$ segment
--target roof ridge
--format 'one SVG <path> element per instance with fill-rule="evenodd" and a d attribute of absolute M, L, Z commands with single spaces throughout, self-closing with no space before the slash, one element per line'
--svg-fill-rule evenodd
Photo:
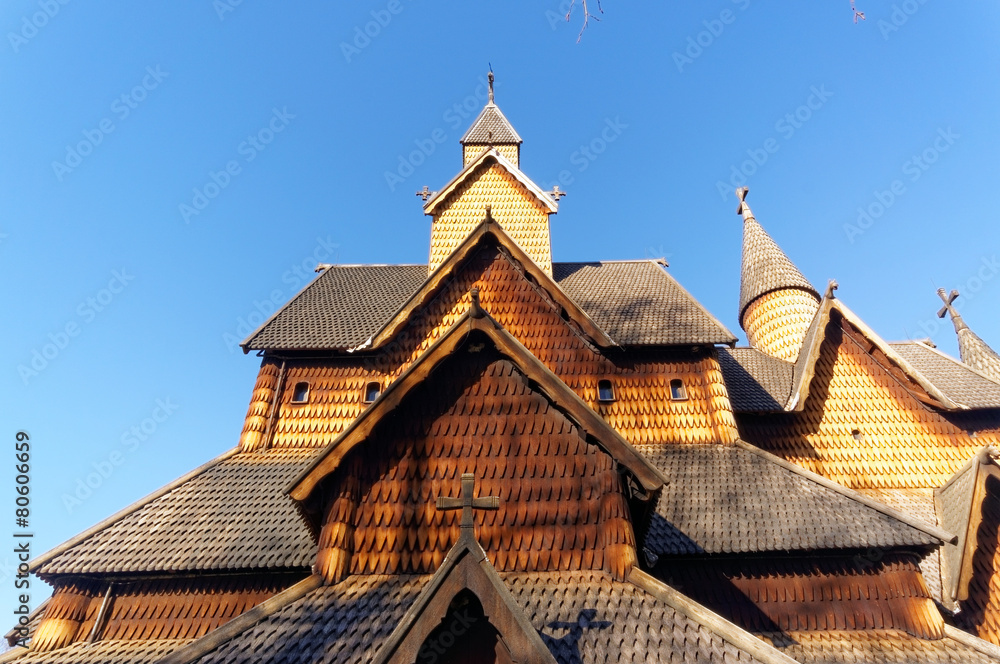
<path fill-rule="evenodd" d="M 558 202 L 545 192 L 529 177 L 521 169 L 493 147 L 488 147 L 474 159 L 465 166 L 443 187 L 425 202 L 423 208 L 425 215 L 433 215 L 436 207 L 440 202 L 446 200 L 471 173 L 488 159 L 494 159 L 502 167 L 509 171 L 511 175 L 549 210 L 548 214 L 558 213 Z"/>
<path fill-rule="evenodd" d="M 927 523 L 922 520 L 904 513 L 858 492 L 786 460 L 772 453 L 755 446 L 738 438 L 733 444 L 741 448 L 757 455 L 777 465 L 825 487 L 841 494 L 857 502 L 929 535 L 946 543 L 955 543 L 957 536 L 939 527 Z"/>
<path fill-rule="evenodd" d="M 943 358 L 955 363 L 987 380 L 1000 385 L 1000 379 L 994 378 L 975 367 L 967 364 L 959 358 L 954 357 L 933 346 L 930 346 L 918 340 L 903 342 L 889 342 L 890 347 L 895 344 L 917 345 L 932 352 Z"/>
<path fill-rule="evenodd" d="M 241 447 L 237 446 L 199 466 L 153 492 L 129 505 L 59 545 L 42 554 L 29 563 L 29 571 L 33 572 L 56 557 L 76 546 L 92 536 L 97 534 L 123 518 L 137 511 L 148 504 L 172 491 L 219 464 L 239 454 Z"/>

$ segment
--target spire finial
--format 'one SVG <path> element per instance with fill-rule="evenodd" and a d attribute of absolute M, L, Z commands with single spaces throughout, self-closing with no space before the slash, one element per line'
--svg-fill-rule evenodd
<path fill-rule="evenodd" d="M 488 76 L 488 104 L 494 104 L 494 74 L 491 67 Z"/>
<path fill-rule="evenodd" d="M 944 318 L 946 314 L 950 313 L 952 318 L 956 333 L 968 327 L 952 303 L 960 296 L 958 290 L 952 290 L 949 295 L 944 288 L 938 288 L 937 293 L 944 303 L 944 306 L 939 310 L 937 314 L 939 318 Z"/>
<path fill-rule="evenodd" d="M 737 214 L 742 214 L 744 221 L 754 218 L 753 214 L 745 200 L 749 192 L 749 187 L 741 187 L 736 189 L 736 194 L 739 200 L 739 206 L 738 204 Z"/>

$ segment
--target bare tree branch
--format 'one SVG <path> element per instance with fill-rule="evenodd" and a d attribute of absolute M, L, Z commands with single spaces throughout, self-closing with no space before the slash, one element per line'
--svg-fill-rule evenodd
<path fill-rule="evenodd" d="M 855 0 L 851 0 L 851 6 L 854 16 L 854 23 L 857 24 L 858 20 L 865 20 L 865 14 L 857 9 L 855 5 Z"/>
<path fill-rule="evenodd" d="M 577 43 L 581 40 L 584 32 L 588 26 L 589 20 L 591 17 L 596 21 L 602 20 L 596 15 L 590 13 L 588 7 L 588 0 L 580 0 L 582 9 L 584 16 L 583 24 L 580 32 L 578 36 Z M 576 4 L 576 0 L 572 0 L 571 4 L 566 14 L 566 21 L 569 21 L 574 8 Z M 596 1 L 598 12 L 603 15 L 603 9 L 601 5 L 601 0 L 590 0 L 592 2 Z"/>

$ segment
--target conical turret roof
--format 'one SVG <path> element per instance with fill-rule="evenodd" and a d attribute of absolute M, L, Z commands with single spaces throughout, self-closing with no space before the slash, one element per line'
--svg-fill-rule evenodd
<path fill-rule="evenodd" d="M 799 289 L 814 295 L 819 302 L 819 294 L 810 283 L 756 220 L 745 200 L 747 189 L 743 188 L 737 192 L 740 197 L 740 206 L 738 210 L 744 217 L 744 226 L 739 316 L 742 325 L 743 315 L 748 305 L 761 296 L 774 291 L 786 289 Z"/>

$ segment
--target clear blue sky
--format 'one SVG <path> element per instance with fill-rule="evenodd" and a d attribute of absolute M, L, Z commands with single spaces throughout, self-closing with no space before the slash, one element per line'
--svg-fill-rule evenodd
<path fill-rule="evenodd" d="M 560 2 L 344 3 L 187 2 L 103 3 L 9 0 L 0 10 L 0 256 L 2 331 L 0 463 L 0 540 L 14 530 L 13 449 L 16 430 L 32 434 L 32 527 L 37 555 L 237 443 L 259 361 L 235 348 L 255 312 L 290 298 L 317 262 L 424 263 L 430 230 L 414 192 L 424 185 L 437 189 L 461 167 L 458 139 L 483 102 L 481 80 L 492 62 L 498 103 L 524 139 L 521 168 L 541 185 L 572 178 L 552 229 L 555 260 L 620 259 L 667 255 L 673 275 L 736 333 L 741 229 L 730 178 L 745 176 L 756 217 L 818 288 L 838 278 L 841 298 L 887 340 L 932 335 L 946 352 L 957 352 L 950 325 L 933 330 L 937 286 L 960 288 L 966 321 L 995 348 L 1000 348 L 1000 237 L 996 217 L 1000 122 L 1000 8 L 993 2 L 857 0 L 868 19 L 855 25 L 848 0 L 777 4 L 753 0 L 643 4 L 606 0 L 605 13 L 576 44 L 581 16 L 562 22 Z M 89 497 L 68 509 L 63 498 L 112 457 L 119 462 Z M 14 592 L 10 577 L 0 579 L 0 616 L 10 616 Z M 50 344 L 47 363 L 34 375 L 20 371 Z M 127 433 L 146 422 L 146 441 Z M 391 188 L 386 172 L 407 175 Z M 873 216 L 858 225 L 859 207 Z"/>

